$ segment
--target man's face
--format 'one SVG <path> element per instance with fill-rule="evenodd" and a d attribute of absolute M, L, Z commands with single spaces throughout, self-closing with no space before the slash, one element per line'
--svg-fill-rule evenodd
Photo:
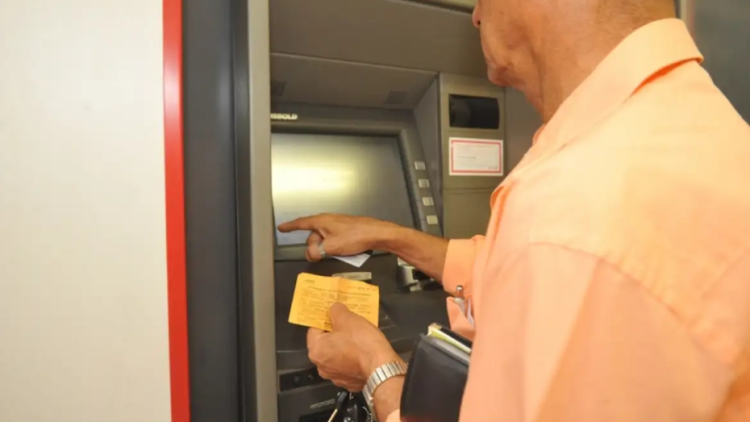
<path fill-rule="evenodd" d="M 488 70 L 488 76 L 491 82 L 500 85 L 511 85 L 516 86 L 520 83 L 519 74 L 531 58 L 529 54 L 528 25 L 532 18 L 529 7 L 531 3 L 536 3 L 537 8 L 539 2 L 530 0 L 478 0 L 473 13 L 473 23 L 479 29 L 482 47 Z"/>

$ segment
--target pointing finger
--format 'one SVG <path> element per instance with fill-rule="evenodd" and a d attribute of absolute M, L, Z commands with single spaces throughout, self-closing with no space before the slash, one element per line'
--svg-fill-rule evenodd
<path fill-rule="evenodd" d="M 278 230 L 283 233 L 285 233 L 302 230 L 314 230 L 314 217 L 302 217 L 291 221 L 283 223 L 278 226 Z"/>

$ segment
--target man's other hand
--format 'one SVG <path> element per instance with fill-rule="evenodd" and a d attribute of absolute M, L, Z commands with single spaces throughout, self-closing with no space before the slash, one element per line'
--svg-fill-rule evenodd
<path fill-rule="evenodd" d="M 370 374 L 381 365 L 396 361 L 400 359 L 380 330 L 365 319 L 351 312 L 343 304 L 335 303 L 329 311 L 333 327 L 332 332 L 326 332 L 313 328 L 308 331 L 307 342 L 309 353 L 309 359 L 317 366 L 319 374 L 322 378 L 332 381 L 335 385 L 346 389 L 351 392 L 358 392 L 362 390 Z"/>
<path fill-rule="evenodd" d="M 333 214 L 321 214 L 313 216 L 304 217 L 282 224 L 278 226 L 279 231 L 283 233 L 304 230 L 312 231 L 307 240 L 306 258 L 310 261 L 319 261 L 322 257 L 320 244 L 324 242 L 322 247 L 327 255 L 344 256 L 355 255 L 373 249 L 377 249 L 378 244 L 390 231 L 398 227 L 394 224 L 372 218 Z"/>

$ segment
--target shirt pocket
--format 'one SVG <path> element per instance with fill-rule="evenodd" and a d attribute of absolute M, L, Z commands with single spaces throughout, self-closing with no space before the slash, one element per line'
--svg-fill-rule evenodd
<path fill-rule="evenodd" d="M 455 298 L 449 297 L 447 300 L 447 310 L 451 328 L 451 330 L 473 342 L 474 336 L 474 327 L 473 325 L 462 311 L 460 306 L 455 302 Z"/>

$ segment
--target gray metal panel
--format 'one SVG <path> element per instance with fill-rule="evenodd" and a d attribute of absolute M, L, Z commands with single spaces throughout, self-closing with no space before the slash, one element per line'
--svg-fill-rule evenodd
<path fill-rule="evenodd" d="M 430 87 L 425 93 L 418 105 L 414 110 L 414 116 L 417 126 L 424 153 L 432 190 L 437 211 L 440 221 L 443 221 L 442 175 L 442 162 L 439 114 L 439 82 L 436 78 Z"/>
<path fill-rule="evenodd" d="M 483 77 L 486 73 L 478 32 L 472 25 L 470 14 L 407 2 L 382 0 L 272 0 L 271 5 L 271 39 L 273 52 L 299 55 L 389 66 Z"/>
<path fill-rule="evenodd" d="M 248 76 L 235 78 L 235 117 L 236 121 L 238 205 L 239 210 L 240 304 L 240 326 L 244 404 L 244 419 L 248 422 L 273 422 L 278 420 L 275 337 L 275 324 L 269 324 L 275 317 L 273 250 L 273 223 L 271 201 L 270 53 L 269 42 L 269 2 L 262 0 L 241 1 L 235 15 L 239 21 L 234 40 L 236 48 L 236 74 Z"/>
<path fill-rule="evenodd" d="M 368 64 L 356 63 L 302 56 L 274 53 L 271 57 L 271 78 L 279 88 L 272 98 L 276 102 L 286 102 L 319 105 L 345 106 L 366 108 L 413 109 L 436 76 L 435 72 L 423 71 Z"/>
<path fill-rule="evenodd" d="M 486 233 L 491 211 L 489 199 L 494 189 L 478 189 L 464 190 L 457 189 L 445 191 L 445 207 L 444 212 L 446 220 L 452 222 L 445 225 L 445 238 L 467 238 Z"/>
<path fill-rule="evenodd" d="M 537 130 L 541 127 L 542 123 L 541 117 L 537 111 L 527 100 L 524 94 L 517 90 L 508 87 L 505 92 L 506 128 L 506 163 L 508 167 L 508 173 L 515 168 L 532 145 L 533 138 Z"/>
<path fill-rule="evenodd" d="M 687 11 L 688 7 L 687 2 L 688 4 L 688 0 L 675 0 L 674 3 L 675 12 L 677 12 L 677 17 L 681 19 L 685 19 L 685 12 Z"/>
<path fill-rule="evenodd" d="M 449 171 L 450 137 L 459 137 L 498 140 L 504 140 L 504 167 L 506 176 L 509 171 L 509 165 L 507 155 L 508 147 L 505 132 L 506 123 L 505 110 L 504 89 L 491 84 L 486 78 L 470 78 L 465 76 L 441 74 L 439 78 L 439 106 L 440 136 L 439 140 L 441 175 L 440 179 L 443 217 L 443 230 L 447 238 L 468 238 L 474 235 L 484 233 L 488 224 L 490 211 L 489 200 L 492 192 L 502 181 L 504 177 L 451 176 Z M 498 130 L 457 128 L 450 127 L 449 114 L 449 98 L 450 94 L 497 98 L 500 112 L 500 126 Z"/>
<path fill-rule="evenodd" d="M 714 0 L 712 1 L 699 1 L 694 3 L 694 37 L 705 58 L 704 66 L 712 77 L 715 83 L 729 99 L 745 120 L 750 121 L 750 0 Z"/>
<path fill-rule="evenodd" d="M 692 33 L 693 27 L 693 17 L 695 5 L 695 0 L 674 0 L 677 17 L 685 21 Z"/>
<path fill-rule="evenodd" d="M 240 416 L 238 354 L 237 265 L 236 254 L 235 153 L 232 107 L 232 13 L 230 0 L 186 0 L 184 4 L 184 50 L 185 54 L 184 81 L 184 136 L 186 247 L 187 274 L 191 420 L 195 422 L 237 422 Z"/>
<path fill-rule="evenodd" d="M 449 138 L 454 137 L 460 137 L 499 140 L 505 141 L 505 129 L 506 125 L 504 89 L 490 83 L 486 78 L 472 78 L 456 75 L 440 74 L 440 110 L 441 138 L 443 156 L 442 171 L 443 176 L 442 181 L 444 191 L 448 189 L 494 189 L 505 177 L 457 176 L 449 176 L 449 153 L 450 149 Z M 500 111 L 500 126 L 498 130 L 457 128 L 450 127 L 449 120 L 449 98 L 450 94 L 497 98 Z M 505 164 L 507 176 L 507 158 Z"/>

